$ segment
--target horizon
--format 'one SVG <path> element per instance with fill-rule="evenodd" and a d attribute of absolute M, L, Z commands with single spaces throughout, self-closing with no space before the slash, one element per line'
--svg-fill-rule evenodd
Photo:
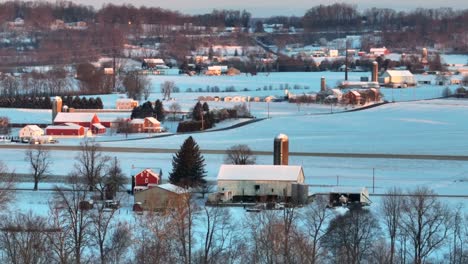
<path fill-rule="evenodd" d="M 272 0 L 268 1 L 264 0 L 257 1 L 239 0 L 232 4 L 221 3 L 213 0 L 199 0 L 194 4 L 185 0 L 177 0 L 156 2 L 149 0 L 137 0 L 130 2 L 127 0 L 116 0 L 112 1 L 108 0 L 74 0 L 73 3 L 93 6 L 94 8 L 99 9 L 106 4 L 112 4 L 117 5 L 130 4 L 137 7 L 143 6 L 152 7 L 158 7 L 191 15 L 211 13 L 213 9 L 224 9 L 245 10 L 251 13 L 253 17 L 258 18 L 276 16 L 303 16 L 308 9 L 321 4 L 328 5 L 335 3 L 339 3 L 341 1 L 336 1 L 324 4 L 323 1 L 311 0 L 291 0 L 286 3 L 284 1 Z M 352 0 L 345 3 L 355 5 L 361 11 L 370 8 L 387 8 L 402 11 L 413 10 L 419 8 L 451 8 L 455 10 L 468 9 L 468 2 L 459 0 L 434 1 L 420 0 L 410 1 L 392 0 L 382 0 L 378 2 L 370 0 Z M 4 0 L 0 0 L 0 2 L 7 2 Z"/>

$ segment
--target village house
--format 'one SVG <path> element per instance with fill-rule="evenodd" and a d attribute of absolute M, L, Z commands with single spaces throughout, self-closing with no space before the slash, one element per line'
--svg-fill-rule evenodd
<path fill-rule="evenodd" d="M 129 121 L 130 127 L 130 132 L 133 133 L 158 133 L 162 131 L 161 125 L 159 121 L 156 118 L 152 117 L 147 117 L 143 119 L 140 119 L 136 118 Z"/>
<path fill-rule="evenodd" d="M 136 107 L 138 106 L 138 101 L 132 99 L 120 98 L 122 99 L 117 99 L 116 104 L 116 109 L 122 110 L 121 109 L 127 110 L 131 110 Z"/>
<path fill-rule="evenodd" d="M 21 140 L 28 139 L 28 140 L 34 137 L 39 137 L 44 135 L 44 130 L 39 127 L 36 125 L 28 125 L 24 127 L 19 131 L 19 137 Z"/>
<path fill-rule="evenodd" d="M 376 56 L 384 56 L 390 54 L 390 52 L 387 48 L 383 47 L 381 48 L 371 48 L 369 54 Z"/>
<path fill-rule="evenodd" d="M 280 165 L 229 165 L 223 164 L 220 169 L 217 178 L 218 188 L 218 192 L 210 197 L 211 202 L 238 202 L 242 201 L 246 202 L 269 201 L 290 201 L 298 196 L 303 197 L 308 195 L 307 186 L 304 185 L 305 179 L 302 166 Z M 302 190 L 299 194 L 296 190 Z M 299 184 L 302 188 L 297 188 Z"/>
<path fill-rule="evenodd" d="M 73 123 L 77 125 L 81 126 L 91 131 L 96 134 L 101 134 L 106 132 L 105 127 L 101 126 L 95 126 L 95 124 L 100 124 L 100 121 L 98 117 L 95 113 L 87 113 L 65 112 L 59 112 L 54 120 L 54 125 L 61 125 L 67 123 Z"/>
<path fill-rule="evenodd" d="M 85 135 L 89 135 L 84 127 L 73 123 L 64 123 L 66 124 L 54 125 L 53 125 L 46 127 L 46 135 L 51 136 L 75 137 L 84 137 Z"/>
<path fill-rule="evenodd" d="M 379 83 L 388 86 L 395 88 L 404 88 L 410 86 L 414 86 L 416 85 L 416 81 L 413 74 L 410 71 L 406 70 L 386 70 L 379 78 Z"/>
<path fill-rule="evenodd" d="M 140 210 L 147 210 L 151 211 L 160 210 L 164 210 L 174 208 L 179 206 L 182 202 L 186 201 L 189 197 L 189 192 L 185 189 L 181 187 L 168 183 L 164 184 L 154 186 L 154 187 L 144 190 L 135 193 L 134 198 L 135 204 L 134 211 L 138 206 Z"/>

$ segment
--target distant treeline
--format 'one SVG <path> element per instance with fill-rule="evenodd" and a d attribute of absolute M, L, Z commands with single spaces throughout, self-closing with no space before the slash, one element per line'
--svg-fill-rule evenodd
<path fill-rule="evenodd" d="M 7 108 L 20 108 L 43 109 L 52 109 L 52 103 L 50 97 L 47 96 L 43 97 L 21 96 L 17 96 L 13 97 L 0 97 L 0 107 Z M 75 96 L 66 96 L 62 98 L 62 103 L 70 108 L 81 109 L 102 109 L 103 105 L 102 101 L 100 97 L 95 98 L 91 97 L 90 98 Z"/>

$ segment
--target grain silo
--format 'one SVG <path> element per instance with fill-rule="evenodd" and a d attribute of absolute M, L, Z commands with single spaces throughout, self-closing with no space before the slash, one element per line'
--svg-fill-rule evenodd
<path fill-rule="evenodd" d="M 61 97 L 57 96 L 52 99 L 52 125 L 54 122 L 55 118 L 59 112 L 62 112 L 62 101 Z"/>
<path fill-rule="evenodd" d="M 372 64 L 372 76 L 371 81 L 374 82 L 378 82 L 378 62 L 376 61 L 375 60 Z"/>
<path fill-rule="evenodd" d="M 274 152 L 273 157 L 274 161 L 274 165 L 288 165 L 289 149 L 289 142 L 288 137 L 284 134 L 280 134 L 274 138 Z"/>

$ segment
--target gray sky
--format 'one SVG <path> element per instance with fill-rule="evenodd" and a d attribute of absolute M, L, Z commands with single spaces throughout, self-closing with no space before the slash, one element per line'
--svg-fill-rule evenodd
<path fill-rule="evenodd" d="M 330 1 L 306 0 L 237 0 L 230 1 L 210 0 L 163 0 L 159 1 L 151 0 L 115 0 L 111 1 L 107 0 L 71 0 L 74 2 L 89 5 L 99 8 L 105 3 L 122 4 L 132 4 L 135 6 L 145 5 L 146 6 L 158 6 L 166 9 L 177 10 L 183 13 L 192 14 L 197 14 L 211 12 L 212 9 L 245 9 L 253 14 L 254 17 L 266 17 L 276 15 L 303 15 L 307 9 L 320 4 L 330 4 L 334 2 Z M 455 9 L 468 9 L 468 0 L 377 0 L 342 0 L 336 2 L 344 2 L 357 5 L 360 10 L 372 7 L 382 7 L 391 8 L 397 10 L 404 10 L 413 9 L 419 7 L 433 8 L 444 7 L 451 7 Z"/>

